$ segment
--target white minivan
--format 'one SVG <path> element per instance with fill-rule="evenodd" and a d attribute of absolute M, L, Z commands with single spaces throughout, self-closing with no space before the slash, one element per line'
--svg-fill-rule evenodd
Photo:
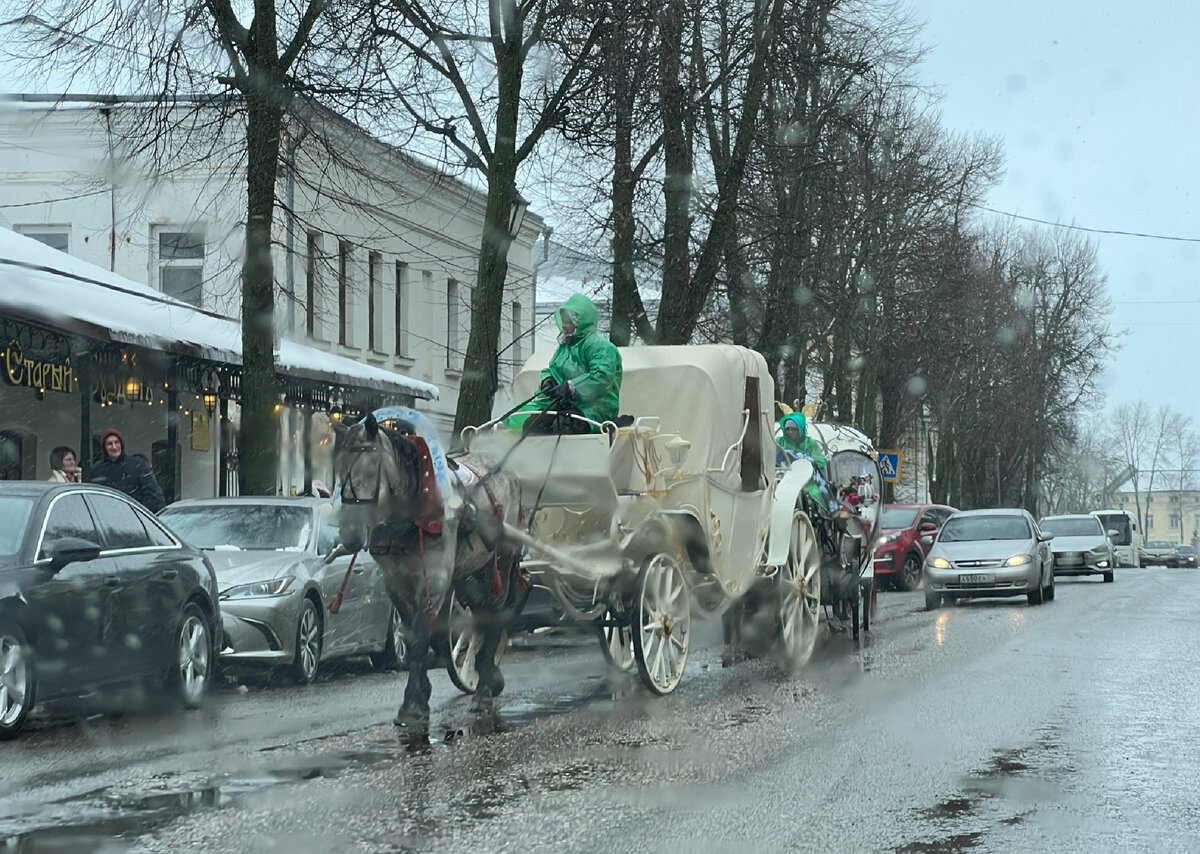
<path fill-rule="evenodd" d="M 1125 510 L 1093 510 L 1091 515 L 1098 517 L 1107 532 L 1116 532 L 1111 538 L 1114 548 L 1114 554 L 1117 567 L 1140 567 L 1143 541 L 1136 515 Z"/>

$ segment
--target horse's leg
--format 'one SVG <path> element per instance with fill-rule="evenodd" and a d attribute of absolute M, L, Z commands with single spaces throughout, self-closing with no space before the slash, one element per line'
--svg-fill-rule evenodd
<path fill-rule="evenodd" d="M 393 722 L 397 726 L 422 730 L 428 730 L 430 714 L 429 702 L 431 694 L 431 685 L 427 670 L 427 655 L 430 642 L 431 625 L 427 609 L 417 607 L 413 624 L 409 660 L 409 670 L 402 703 Z"/>

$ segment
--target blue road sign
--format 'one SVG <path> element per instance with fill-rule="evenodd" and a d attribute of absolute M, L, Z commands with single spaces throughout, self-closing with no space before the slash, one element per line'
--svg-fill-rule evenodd
<path fill-rule="evenodd" d="M 896 483 L 900 481 L 903 455 L 903 450 L 877 450 L 877 457 L 884 482 Z"/>

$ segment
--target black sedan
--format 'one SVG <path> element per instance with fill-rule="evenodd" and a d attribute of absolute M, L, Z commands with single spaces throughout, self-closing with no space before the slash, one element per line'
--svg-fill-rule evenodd
<path fill-rule="evenodd" d="M 187 545 L 143 507 L 119 492 L 96 485 L 12 481 L 0 483 L 0 739 L 18 734 L 36 703 L 80 696 L 111 684 L 150 681 L 167 688 L 187 707 L 198 705 L 215 666 L 219 617 L 215 576 L 201 552 Z"/>

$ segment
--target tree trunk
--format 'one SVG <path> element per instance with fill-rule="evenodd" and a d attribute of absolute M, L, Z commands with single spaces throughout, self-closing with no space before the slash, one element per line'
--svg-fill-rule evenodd
<path fill-rule="evenodd" d="M 612 192 L 613 238 L 613 298 L 610 340 L 618 346 L 628 346 L 631 342 L 635 319 L 644 312 L 638 292 L 633 260 L 635 243 L 634 193 L 635 189 L 633 166 L 633 102 L 632 89 L 622 69 L 613 69 L 616 86 L 615 101 L 616 119 Z"/>
<path fill-rule="evenodd" d="M 274 495 L 278 490 L 279 426 L 277 406 L 279 399 L 274 352 L 274 286 L 272 256 L 272 231 L 282 115 L 282 109 L 274 92 L 264 85 L 247 93 L 247 186 L 248 198 L 245 257 L 242 275 L 242 401 L 239 440 L 239 488 L 243 495 Z"/>
<path fill-rule="evenodd" d="M 512 240 L 509 230 L 509 219 L 514 198 L 517 163 L 516 146 L 523 68 L 520 56 L 520 36 L 519 32 L 497 50 L 497 70 L 500 77 L 494 153 L 489 172 L 489 183 L 476 285 L 472 295 L 469 339 L 460 386 L 454 431 L 456 438 L 466 426 L 482 424 L 490 419 L 495 394 L 499 384 L 497 357 L 500 333 L 500 324 L 508 266 L 507 256 Z"/>

